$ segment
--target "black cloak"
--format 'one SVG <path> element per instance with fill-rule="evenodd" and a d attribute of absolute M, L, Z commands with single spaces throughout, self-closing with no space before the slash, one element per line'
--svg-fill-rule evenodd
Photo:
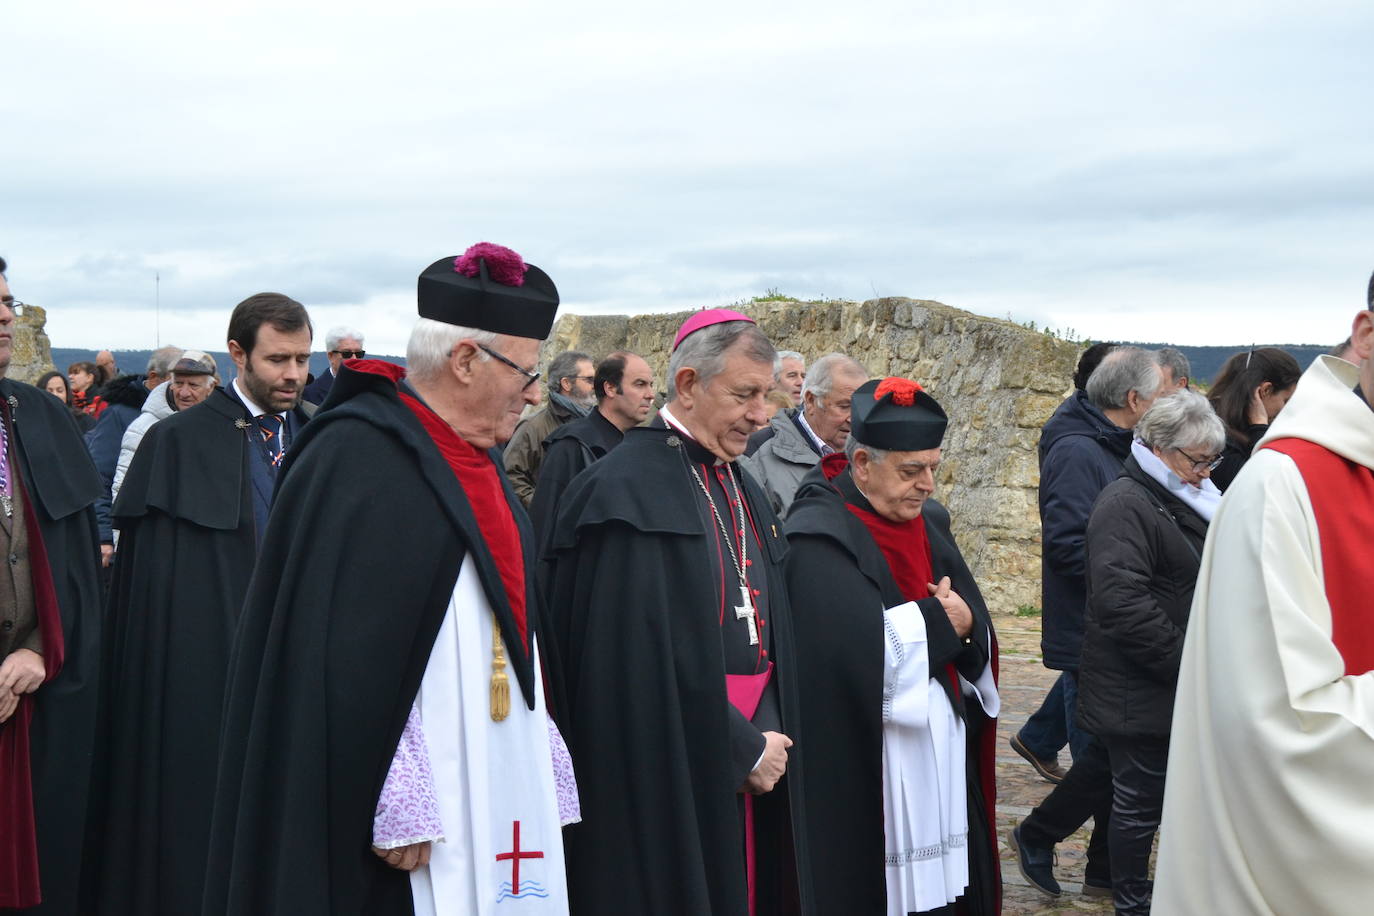
<path fill-rule="evenodd" d="M 376 360 L 341 367 L 327 403 L 289 451 L 232 653 L 203 912 L 207 914 L 373 916 L 413 913 L 409 874 L 386 866 L 370 849 L 375 807 L 463 563 L 473 561 L 502 632 L 514 681 L 511 700 L 533 708 L 534 670 L 530 647 L 538 620 L 532 561 L 526 563 L 528 640 L 522 640 L 496 566 L 456 476 L 414 413 L 400 399 L 394 378 L 373 372 Z M 509 483 L 504 488 L 520 531 L 526 557 L 533 557 L 532 532 Z"/>
<path fill-rule="evenodd" d="M 745 916 L 749 910 L 737 794 L 740 771 L 733 750 L 721 628 L 714 615 L 673 610 L 717 606 L 718 595 L 713 544 L 703 522 L 681 442 L 671 429 L 648 427 L 628 430 L 623 443 L 576 478 L 564 495 L 543 568 L 549 585 L 546 597 L 556 649 L 554 709 L 575 765 L 584 821 L 564 830 L 570 898 L 573 913 L 679 913 Z M 767 551 L 753 562 L 766 566 L 775 683 L 779 694 L 782 731 L 794 740 L 787 773 L 772 792 L 757 797 L 759 912 L 811 912 L 806 836 L 798 816 L 804 738 L 800 732 L 792 628 L 782 576 L 786 540 L 763 492 L 746 472 L 741 484 Z"/>
<path fill-rule="evenodd" d="M 96 904 L 101 914 L 192 913 L 200 907 L 229 651 L 257 553 L 250 461 L 260 460 L 249 437 L 258 433 L 240 400 L 218 388 L 203 402 L 151 425 L 132 460 L 112 514 L 120 533 L 108 609 L 109 628 L 105 656 L 106 695 L 101 730 L 102 805 L 94 810 Z"/>
<path fill-rule="evenodd" d="M 619 445 L 625 435 L 595 408 L 588 415 L 559 426 L 543 442 L 544 456 L 540 464 L 534 496 L 530 503 L 529 514 L 541 547 L 551 532 L 562 496 L 574 477 Z"/>
<path fill-rule="evenodd" d="M 41 885 L 43 904 L 23 912 L 37 914 L 74 914 L 82 911 L 78 904 L 97 712 L 102 621 L 99 583 L 100 551 L 93 505 L 102 493 L 101 483 L 74 419 L 63 403 L 33 386 L 4 378 L 0 382 L 0 399 L 14 398 L 10 405 L 19 468 L 30 508 L 36 510 L 61 617 L 65 648 L 64 663 L 59 675 L 36 691 L 34 716 L 30 724 L 30 753 Z"/>
<path fill-rule="evenodd" d="M 884 626 L 881 609 L 905 602 L 881 551 L 862 522 L 845 507 L 847 501 L 873 511 L 844 470 L 831 484 L 822 464 L 805 476 L 789 511 L 786 528 L 789 543 L 786 572 L 796 630 L 798 663 L 807 674 L 801 685 L 801 706 L 809 735 L 826 737 L 808 744 L 805 816 L 815 868 L 813 878 L 818 913 L 886 914 L 882 744 Z M 973 644 L 965 647 L 936 599 L 918 601 L 926 623 L 932 673 L 953 662 L 972 681 L 997 651 L 990 618 L 980 592 L 950 532 L 948 511 L 933 499 L 923 509 L 934 577 L 950 576 L 952 590 L 964 598 L 974 615 Z M 958 911 L 980 915 L 1000 913 L 1001 882 L 992 812 L 991 752 L 996 723 L 941 679 L 944 690 L 967 727 L 968 754 L 970 883 Z"/>

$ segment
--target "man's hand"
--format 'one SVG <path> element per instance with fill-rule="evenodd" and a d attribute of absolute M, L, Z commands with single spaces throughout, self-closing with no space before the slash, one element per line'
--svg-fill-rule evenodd
<path fill-rule="evenodd" d="M 23 694 L 32 693 L 42 684 L 45 674 L 42 656 L 28 649 L 18 649 L 5 658 L 0 665 L 0 723 L 7 721 L 14 713 Z"/>
<path fill-rule="evenodd" d="M 373 846 L 372 851 L 388 865 L 394 868 L 409 872 L 417 868 L 429 864 L 431 853 L 431 843 L 427 841 L 419 843 L 392 849 L 383 849 Z"/>
<path fill-rule="evenodd" d="M 956 592 L 952 591 L 949 577 L 945 575 L 938 584 L 927 583 L 931 594 L 939 600 L 957 635 L 962 638 L 968 636 L 973 627 L 973 615 L 968 605 Z"/>
<path fill-rule="evenodd" d="M 42 656 L 32 650 L 20 648 L 14 651 L 0 665 L 0 694 L 5 693 L 22 694 L 34 692 L 44 681 L 45 671 Z"/>
<path fill-rule="evenodd" d="M 787 750 L 794 742 L 783 733 L 768 731 L 763 733 L 766 742 L 762 760 L 747 778 L 743 790 L 748 793 L 758 795 L 765 794 L 774 788 L 785 772 L 788 758 Z"/>
<path fill-rule="evenodd" d="M 102 568 L 107 568 L 111 566 L 115 552 L 114 544 L 100 544 L 101 564 Z"/>

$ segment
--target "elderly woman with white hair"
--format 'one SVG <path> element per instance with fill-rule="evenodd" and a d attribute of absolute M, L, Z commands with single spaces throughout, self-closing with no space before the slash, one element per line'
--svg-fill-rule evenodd
<path fill-rule="evenodd" d="M 1087 582 L 1086 632 L 1080 672 L 1078 723 L 1106 744 L 1112 770 L 1113 800 L 1109 839 L 1116 914 L 1148 914 L 1152 888 L 1148 870 L 1152 844 L 1161 818 L 1174 695 L 1191 604 L 1207 529 L 1221 496 L 1208 478 L 1225 445 L 1225 428 L 1204 396 L 1188 390 L 1157 400 L 1135 427 L 1136 438 L 1121 476 L 1105 488 L 1096 501 L 1086 532 Z"/>

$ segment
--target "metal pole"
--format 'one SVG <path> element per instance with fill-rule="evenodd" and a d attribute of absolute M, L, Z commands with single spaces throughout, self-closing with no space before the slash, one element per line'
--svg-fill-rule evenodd
<path fill-rule="evenodd" d="M 155 349 L 160 347 L 160 272 L 155 272 Z"/>

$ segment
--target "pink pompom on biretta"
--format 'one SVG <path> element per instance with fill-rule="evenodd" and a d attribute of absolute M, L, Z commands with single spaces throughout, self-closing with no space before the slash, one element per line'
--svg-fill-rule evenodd
<path fill-rule="evenodd" d="M 519 287 L 524 284 L 527 267 L 521 255 L 510 248 L 492 243 L 482 242 L 473 245 L 454 261 L 454 271 L 469 277 L 479 277 L 481 261 L 485 260 L 488 276 L 491 280 L 504 286 Z"/>

